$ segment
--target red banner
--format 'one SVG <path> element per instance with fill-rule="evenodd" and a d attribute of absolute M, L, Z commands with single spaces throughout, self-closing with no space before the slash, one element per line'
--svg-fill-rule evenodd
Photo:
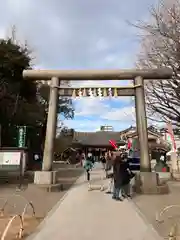
<path fill-rule="evenodd" d="M 130 149 L 131 149 L 132 145 L 132 143 L 130 139 L 128 139 L 127 142 L 127 148 Z"/>
<path fill-rule="evenodd" d="M 173 128 L 171 122 L 170 122 L 168 123 L 167 124 L 167 131 L 171 138 L 173 145 L 174 151 L 176 151 L 176 142 L 175 142 Z"/>
<path fill-rule="evenodd" d="M 115 148 L 113 149 L 118 149 L 118 148 L 115 141 L 113 140 L 109 140 L 109 143 Z"/>

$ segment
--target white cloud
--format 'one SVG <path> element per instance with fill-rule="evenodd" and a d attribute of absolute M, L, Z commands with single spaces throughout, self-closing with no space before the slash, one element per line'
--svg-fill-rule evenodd
<path fill-rule="evenodd" d="M 1 1 L 0 16 L 0 37 L 5 37 L 10 31 L 11 26 L 16 25 L 18 33 L 18 38 L 23 41 L 26 40 L 33 52 L 34 64 L 37 69 L 87 69 L 128 68 L 132 68 L 133 66 L 139 43 L 135 41 L 137 30 L 126 23 L 127 18 L 131 22 L 138 20 L 144 19 L 148 12 L 148 6 L 152 4 L 154 0 L 129 0 L 123 1 L 111 0 L 93 0 L 89 1 L 79 0 L 20 0 L 9 0 Z M 96 116 L 97 121 L 81 122 L 71 121 L 72 124 L 76 123 L 82 127 L 80 128 L 95 129 L 110 119 L 118 119 L 123 125 L 122 119 L 127 120 L 121 111 L 121 115 L 117 109 L 111 108 L 112 104 L 107 104 L 106 101 L 100 101 L 97 99 L 83 99 L 76 104 L 76 113 L 77 117 L 84 116 Z M 71 86 L 80 87 L 105 87 L 126 86 L 132 84 L 130 81 L 85 81 L 73 82 Z M 110 100 L 116 102 L 121 101 L 120 107 L 122 108 L 122 102 L 127 103 L 131 101 L 131 98 L 126 98 L 122 97 L 119 99 Z M 139 12 L 142 13 L 139 19 Z M 126 109 L 126 116 L 129 110 Z M 99 119 L 102 115 L 104 119 Z M 115 126 L 119 127 L 119 123 Z M 112 120 L 112 124 L 115 124 Z"/>
<path fill-rule="evenodd" d="M 117 67 L 122 68 L 125 66 L 130 67 L 133 63 L 132 57 L 135 53 L 137 44 L 133 41 L 136 29 L 126 23 L 126 20 L 133 21 L 139 19 L 139 11 L 143 19 L 147 15 L 148 9 L 148 5 L 152 4 L 152 0 L 129 0 L 122 2 L 115 0 L 105 2 L 102 0 L 97 1 L 93 0 L 84 2 L 84 0 L 54 0 L 50 1 L 46 0 L 7 0 L 1 1 L 0 18 L 0 29 L 4 29 L 3 33 L 11 26 L 15 24 L 18 30 L 21 34 L 29 43 L 35 53 L 37 64 L 49 68 L 89 68 Z M 111 58 L 112 66 L 107 60 Z M 115 56 L 118 56 L 118 62 Z M 137 3 L 139 7 L 136 8 Z M 113 55 L 114 61 L 112 59 Z"/>
<path fill-rule="evenodd" d="M 113 126 L 114 130 L 116 131 L 121 130 L 130 126 L 134 124 L 135 123 L 128 121 L 130 122 L 124 122 L 120 123 L 119 121 L 113 121 L 95 120 L 90 120 L 87 119 L 83 120 L 66 120 L 64 121 L 65 125 L 69 127 L 69 128 L 73 128 L 77 130 L 78 131 L 98 131 L 100 127 L 100 126 L 105 125 Z"/>
<path fill-rule="evenodd" d="M 134 104 L 134 100 L 132 98 L 126 97 L 114 98 L 107 100 L 109 98 L 101 98 L 103 99 L 97 98 L 93 98 L 87 97 L 89 98 L 83 98 L 83 97 L 76 100 L 74 105 L 75 107 L 75 116 L 98 116 L 104 119 L 111 120 L 118 120 L 114 118 L 116 118 L 120 119 L 119 116 L 119 112 L 121 112 L 121 116 L 123 112 L 124 114 L 124 116 L 130 115 L 130 111 L 131 107 L 123 107 L 124 103 L 126 105 L 132 105 Z M 113 105 L 119 103 L 120 108 L 112 108 Z"/>
<path fill-rule="evenodd" d="M 4 28 L 0 28 L 0 38 L 4 38 L 6 35 L 6 30 Z"/>
<path fill-rule="evenodd" d="M 78 99 L 75 105 L 75 116 L 93 116 L 98 115 L 100 116 L 104 112 L 108 110 L 109 105 L 105 104 L 102 100 L 95 98 L 83 98 L 79 100 Z"/>
<path fill-rule="evenodd" d="M 98 40 L 96 44 L 96 47 L 98 51 L 103 51 L 108 49 L 108 44 L 106 40 L 102 38 Z"/>
<path fill-rule="evenodd" d="M 108 63 L 113 63 L 116 59 L 116 55 L 110 54 L 105 57 L 105 61 Z"/>
<path fill-rule="evenodd" d="M 124 122 L 129 121 L 135 122 L 136 121 L 135 118 L 135 110 L 134 106 L 127 106 L 129 107 L 124 107 L 119 109 L 115 108 L 112 108 L 110 111 L 106 112 L 102 115 L 102 119 L 118 121 Z"/>
<path fill-rule="evenodd" d="M 102 115 L 106 112 L 107 112 L 111 111 L 110 107 L 107 103 L 108 97 L 99 99 L 101 98 L 97 97 L 91 98 L 87 97 L 89 98 L 82 98 L 76 101 L 75 110 L 75 116 L 91 116 L 89 115 L 98 116 Z M 116 81 L 111 80 L 107 81 L 86 81 L 72 82 L 71 85 L 73 87 L 82 87 L 80 88 L 87 87 L 101 87 L 101 88 L 105 87 L 109 87 L 128 86 L 132 86 L 132 81 Z M 130 105 L 133 101 L 132 97 L 125 97 L 120 97 L 114 98 L 109 98 L 109 103 L 115 102 L 119 102 L 122 106 L 122 103 L 127 104 L 128 102 Z"/>

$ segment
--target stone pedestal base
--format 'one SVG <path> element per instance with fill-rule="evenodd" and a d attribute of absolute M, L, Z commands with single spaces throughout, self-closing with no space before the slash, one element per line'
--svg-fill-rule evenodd
<path fill-rule="evenodd" d="M 158 174 L 154 172 L 139 172 L 141 173 L 137 173 L 135 177 L 135 190 L 137 193 L 146 194 L 165 194 L 169 192 L 168 185 L 166 184 L 161 184 L 160 186 Z"/>
<path fill-rule="evenodd" d="M 57 182 L 57 171 L 36 171 L 34 175 L 34 184 L 45 185 L 49 185 L 58 183 Z"/>
<path fill-rule="evenodd" d="M 159 181 L 160 183 L 163 182 L 171 180 L 172 176 L 171 172 L 158 172 L 159 177 Z"/>
<path fill-rule="evenodd" d="M 172 179 L 178 181 L 180 181 L 180 172 L 175 170 L 173 171 L 172 169 L 171 176 L 172 174 Z"/>

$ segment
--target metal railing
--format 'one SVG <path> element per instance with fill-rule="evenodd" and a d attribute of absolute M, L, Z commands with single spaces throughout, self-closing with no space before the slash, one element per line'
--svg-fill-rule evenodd
<path fill-rule="evenodd" d="M 165 207 L 161 210 L 162 211 L 156 212 L 156 217 L 155 215 L 156 221 L 159 224 L 161 224 L 165 222 L 165 220 L 173 219 L 174 217 L 171 213 L 167 218 L 167 219 L 164 218 L 164 214 L 168 212 L 170 210 L 174 208 L 180 209 L 180 205 L 169 205 Z M 163 238 L 170 240 L 176 240 L 180 239 L 180 233 L 179 235 L 180 227 L 179 229 L 180 219 L 180 215 L 179 218 L 175 223 L 173 223 L 168 231 L 168 236 L 166 236 Z"/>
<path fill-rule="evenodd" d="M 20 213 L 22 214 L 15 214 L 11 217 L 6 225 L 2 234 L 0 238 L 0 240 L 5 240 L 10 228 L 12 227 L 12 222 L 18 218 L 20 223 L 18 231 L 16 236 L 14 236 L 18 239 L 22 239 L 23 237 L 25 221 L 25 215 L 27 211 L 27 210 L 29 206 L 32 210 L 32 218 L 36 218 L 36 215 L 34 206 L 32 202 L 27 200 L 26 198 L 20 195 L 16 194 L 13 194 L 7 197 L 2 198 L 2 196 L 0 199 L 3 200 L 3 204 L 1 208 L 0 206 L 0 211 L 1 217 L 4 217 L 5 215 L 5 209 L 8 204 L 10 199 L 12 199 L 13 196 L 19 197 L 25 200 L 26 202 L 22 212 Z"/>

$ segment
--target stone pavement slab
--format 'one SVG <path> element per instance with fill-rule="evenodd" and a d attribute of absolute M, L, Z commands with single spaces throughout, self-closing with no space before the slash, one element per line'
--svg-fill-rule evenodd
<path fill-rule="evenodd" d="M 138 212 L 131 201 L 125 200 L 122 202 L 115 201 L 111 199 L 111 196 L 107 195 L 103 192 L 97 191 L 88 191 L 87 183 L 84 183 L 84 175 L 79 180 L 75 187 L 70 190 L 62 202 L 60 202 L 53 214 L 45 220 L 43 224 L 39 227 L 38 232 L 30 239 L 37 240 L 47 240 L 51 239 L 56 240 L 91 240 L 95 239 L 102 240 L 115 240 L 119 239 L 126 240 L 156 240 L 161 239 L 149 223 L 148 224 Z M 92 171 L 92 178 L 96 177 L 98 181 L 98 174 L 102 177 L 102 171 L 99 167 Z M 101 180 L 100 176 L 99 181 L 103 181 Z"/>

